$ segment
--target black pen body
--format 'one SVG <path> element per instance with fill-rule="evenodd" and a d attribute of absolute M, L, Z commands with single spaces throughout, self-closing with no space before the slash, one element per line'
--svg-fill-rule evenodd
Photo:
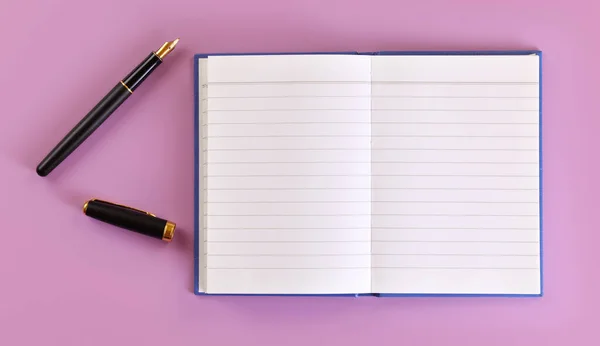
<path fill-rule="evenodd" d="M 98 200 L 90 200 L 85 204 L 83 209 L 85 214 L 90 217 L 117 227 L 136 232 L 153 238 L 170 241 L 173 235 L 175 225 L 167 220 L 155 216 L 138 210 L 104 201 Z"/>
<path fill-rule="evenodd" d="M 39 164 L 36 170 L 39 176 L 46 176 L 53 170 L 78 147 L 131 95 L 131 93 L 123 84 L 119 83 L 83 118 L 79 121 Z"/>
<path fill-rule="evenodd" d="M 155 53 L 150 53 L 142 62 L 125 77 L 122 81 L 132 92 L 136 90 L 141 83 L 163 62 Z"/>
<path fill-rule="evenodd" d="M 39 164 L 36 170 L 37 174 L 41 176 L 46 176 L 51 172 L 85 141 L 97 128 L 109 118 L 111 114 L 123 104 L 131 95 L 134 91 L 162 62 L 155 53 L 151 53 L 122 80 L 118 83 L 103 97 L 101 101 L 92 108 L 85 117 L 78 122 L 67 134 L 49 153 Z"/>

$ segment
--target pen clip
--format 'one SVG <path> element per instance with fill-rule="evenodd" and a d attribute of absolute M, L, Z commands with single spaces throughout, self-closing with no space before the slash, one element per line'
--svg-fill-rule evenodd
<path fill-rule="evenodd" d="M 144 214 L 149 215 L 153 217 L 156 217 L 156 215 L 142 210 L 124 205 L 111 202 L 94 199 L 93 200 L 115 205 L 120 207 L 138 212 Z"/>

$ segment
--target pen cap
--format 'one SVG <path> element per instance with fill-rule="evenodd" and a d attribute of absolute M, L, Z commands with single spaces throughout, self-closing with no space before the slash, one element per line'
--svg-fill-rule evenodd
<path fill-rule="evenodd" d="M 112 225 L 148 236 L 166 241 L 171 241 L 174 235 L 176 224 L 144 211 L 126 206 L 96 199 L 92 199 L 85 203 L 83 209 L 84 214 L 90 217 Z"/>

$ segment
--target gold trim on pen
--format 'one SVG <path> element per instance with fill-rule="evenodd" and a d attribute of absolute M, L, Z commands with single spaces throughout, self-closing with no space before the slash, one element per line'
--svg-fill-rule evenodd
<path fill-rule="evenodd" d="M 91 201 L 86 201 L 84 205 L 83 206 L 83 212 L 85 215 L 88 207 L 88 203 Z"/>
<path fill-rule="evenodd" d="M 156 217 L 156 215 L 143 210 L 127 206 L 122 204 L 118 204 L 113 202 L 107 202 L 118 206 L 132 210 L 145 214 L 155 217 Z"/>
<path fill-rule="evenodd" d="M 122 81 L 120 81 L 121 84 L 132 94 L 133 94 L 133 91 Z"/>
<path fill-rule="evenodd" d="M 176 226 L 177 225 L 169 221 L 167 221 L 164 228 L 163 233 L 162 240 L 165 241 L 170 242 L 173 238 Z"/>

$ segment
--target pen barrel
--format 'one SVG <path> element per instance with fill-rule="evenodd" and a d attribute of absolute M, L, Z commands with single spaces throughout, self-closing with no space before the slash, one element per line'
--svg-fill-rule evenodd
<path fill-rule="evenodd" d="M 151 53 L 137 66 L 122 80 L 125 85 L 133 92 L 154 70 L 157 67 L 163 62 L 155 53 Z"/>
<path fill-rule="evenodd" d="M 123 84 L 117 83 L 103 98 L 96 106 L 91 109 L 86 116 L 81 119 L 67 134 L 50 152 L 40 163 L 37 168 L 37 173 L 42 176 L 46 176 L 77 148 L 116 110 L 131 94 Z"/>
<path fill-rule="evenodd" d="M 87 216 L 112 225 L 121 228 L 136 232 L 151 237 L 164 240 L 169 240 L 172 236 L 170 227 L 174 227 L 174 225 L 168 221 L 136 210 L 97 200 L 92 200 L 87 202 L 84 208 L 84 212 Z"/>

